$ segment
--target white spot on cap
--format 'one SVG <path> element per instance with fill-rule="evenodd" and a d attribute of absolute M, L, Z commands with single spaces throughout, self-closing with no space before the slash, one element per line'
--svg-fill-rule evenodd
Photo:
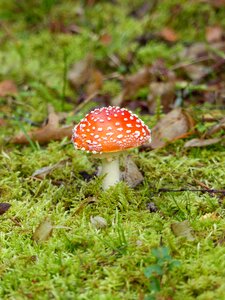
<path fill-rule="evenodd" d="M 130 116 L 130 120 L 133 120 L 135 118 L 132 116 Z"/>
<path fill-rule="evenodd" d="M 120 125 L 120 122 L 116 122 L 115 125 L 118 126 Z"/>
<path fill-rule="evenodd" d="M 103 123 L 104 121 L 104 119 L 100 119 L 99 122 Z"/>
<path fill-rule="evenodd" d="M 121 128 L 117 128 L 117 131 L 123 131 L 123 128 L 119 127 Z"/>
<path fill-rule="evenodd" d="M 95 139 L 99 138 L 99 135 L 95 135 L 94 138 L 97 138 Z"/>
<path fill-rule="evenodd" d="M 136 137 L 138 137 L 142 134 L 141 133 L 140 131 L 135 131 L 135 133 L 134 133 Z"/>
<path fill-rule="evenodd" d="M 132 126 L 133 125 L 129 123 L 125 125 L 128 127 L 131 128 Z"/>
<path fill-rule="evenodd" d="M 128 118 L 124 118 L 124 121 L 128 121 Z"/>
<path fill-rule="evenodd" d="M 110 127 L 107 127 L 107 130 L 112 130 L 112 127 L 108 126 Z"/>
<path fill-rule="evenodd" d="M 111 119 L 111 117 L 106 118 L 110 121 Z"/>
<path fill-rule="evenodd" d="M 111 132 L 107 133 L 106 132 L 106 136 L 112 136 L 114 134 Z"/>
<path fill-rule="evenodd" d="M 126 133 L 131 133 L 131 130 L 126 130 Z"/>
<path fill-rule="evenodd" d="M 123 134 L 120 134 L 116 137 L 120 139 L 121 138 L 123 138 Z"/>
<path fill-rule="evenodd" d="M 100 132 L 104 129 L 100 127 L 98 129 L 99 133 Z"/>

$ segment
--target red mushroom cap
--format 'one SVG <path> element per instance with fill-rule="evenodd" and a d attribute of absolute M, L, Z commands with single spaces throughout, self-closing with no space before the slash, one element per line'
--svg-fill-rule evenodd
<path fill-rule="evenodd" d="M 140 146 L 140 145 L 144 144 L 151 139 L 151 131 L 136 115 L 124 108 L 108 106 L 108 107 L 98 108 L 92 111 L 83 119 L 80 122 L 73 130 L 72 140 L 76 149 L 80 149 L 88 152 L 97 153 L 116 152 Z"/>

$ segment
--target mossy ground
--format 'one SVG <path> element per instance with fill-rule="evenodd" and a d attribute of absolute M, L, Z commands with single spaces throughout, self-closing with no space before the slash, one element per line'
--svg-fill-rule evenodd
<path fill-rule="evenodd" d="M 135 38 L 145 31 L 156 31 L 170 24 L 180 36 L 180 42 L 173 46 L 157 41 L 153 41 L 138 49 L 130 72 L 135 72 L 146 63 L 150 63 L 162 56 L 169 66 L 174 63 L 173 58 L 187 43 L 204 40 L 205 25 L 225 24 L 224 10 L 216 10 L 204 1 L 162 1 L 151 18 L 135 19 L 128 14 L 140 1 L 124 1 L 120 4 L 101 1 L 87 8 L 79 15 L 81 3 L 70 1 L 31 1 L 4 1 L 0 2 L 0 16 L 3 26 L 0 34 L 1 56 L 0 80 L 13 79 L 19 87 L 19 93 L 8 105 L 7 99 L 1 99 L 1 115 L 7 118 L 8 126 L 0 129 L 1 152 L 0 167 L 0 190 L 1 202 L 11 203 L 10 211 L 1 216 L 0 235 L 0 299 L 97 299 L 142 299 L 149 294 L 149 281 L 144 275 L 144 269 L 155 262 L 150 250 L 163 246 L 169 247 L 172 258 L 180 261 L 180 266 L 164 273 L 158 299 L 197 299 L 201 300 L 224 299 L 225 291 L 225 244 L 225 213 L 223 199 L 213 194 L 192 192 L 156 192 L 161 188 L 199 188 L 196 179 L 215 189 L 223 189 L 225 184 L 224 173 L 225 162 L 224 147 L 219 144 L 199 149 L 183 149 L 184 141 L 178 141 L 161 150 L 148 152 L 130 151 L 145 178 L 144 183 L 133 190 L 122 183 L 104 192 L 100 189 L 100 179 L 94 178 L 87 183 L 80 174 L 82 170 L 92 175 L 95 171 L 97 162 L 89 156 L 74 149 L 68 141 L 52 142 L 35 150 L 30 146 L 8 145 L 7 138 L 19 131 L 17 116 L 27 131 L 32 128 L 26 120 L 41 122 L 46 116 L 48 103 L 52 104 L 57 111 L 73 109 L 76 102 L 68 103 L 63 99 L 63 95 L 76 99 L 73 91 L 65 83 L 65 68 L 75 61 L 82 59 L 91 51 L 94 55 L 97 63 L 104 72 L 110 67 L 106 63 L 111 54 L 118 53 L 122 61 L 136 45 Z M 32 240 L 33 231 L 46 217 L 50 218 L 54 225 L 63 228 L 55 228 L 52 235 L 46 242 L 38 244 Z M 75 22 L 82 27 L 81 33 L 76 35 L 49 32 L 48 23 L 61 19 L 66 24 Z M 188 219 L 194 231 L 195 240 L 191 242 L 173 235 L 170 224 Z M 30 177 L 35 170 L 58 162 L 63 159 L 68 159 L 66 166 L 54 171 L 43 180 L 36 180 Z M 109 224 L 106 228 L 97 230 L 90 224 L 90 216 L 103 216 Z M 97 35 L 106 33 L 111 35 L 114 42 L 109 48 L 99 42 Z M 182 2 L 182 17 L 171 18 L 171 9 Z M 104 89 L 108 91 L 115 86 L 115 91 L 111 95 L 117 94 L 119 87 L 116 82 L 105 81 Z M 158 208 L 158 212 L 150 213 L 146 206 L 153 201 Z M 146 123 L 151 127 L 156 123 L 156 119 L 144 116 Z M 125 63 L 118 67 L 120 73 L 127 72 Z M 200 218 L 209 213 L 214 213 L 215 218 Z M 87 197 L 93 197 L 94 202 L 85 205 Z M 74 117 L 79 120 L 86 111 L 82 111 L 79 116 Z M 186 26 L 187 21 L 193 26 Z"/>

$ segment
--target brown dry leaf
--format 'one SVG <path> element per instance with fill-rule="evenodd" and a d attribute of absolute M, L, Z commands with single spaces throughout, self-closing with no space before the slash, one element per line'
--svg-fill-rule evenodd
<path fill-rule="evenodd" d="M 18 90 L 17 91 L 17 86 L 15 84 L 12 80 L 5 80 L 1 82 L 0 83 L 0 97 L 4 97 L 6 96 L 13 95 L 17 94 Z"/>
<path fill-rule="evenodd" d="M 33 178 L 43 179 L 46 175 L 50 174 L 53 170 L 60 168 L 61 168 L 66 165 L 66 164 L 69 160 L 67 159 L 65 159 L 51 166 L 44 167 L 35 171 L 31 176 Z"/>
<path fill-rule="evenodd" d="M 178 36 L 176 32 L 171 28 L 167 27 L 166 27 L 162 29 L 160 33 L 159 33 L 161 37 L 165 40 L 169 42 L 176 42 L 178 40 Z"/>
<path fill-rule="evenodd" d="M 149 87 L 150 91 L 150 93 L 148 97 L 148 103 L 149 111 L 150 113 L 154 113 L 156 109 L 157 104 L 157 100 L 159 97 L 161 101 L 160 103 L 163 107 L 165 112 L 169 111 L 174 101 L 176 95 L 175 94 L 175 82 L 152 82 Z"/>
<path fill-rule="evenodd" d="M 194 126 L 194 122 L 191 116 L 187 112 L 180 108 L 176 108 L 163 117 L 156 125 L 152 130 L 152 143 L 145 146 L 152 148 L 152 149 L 161 148 L 165 146 L 168 142 L 171 142 L 181 138 L 187 137 L 187 136 L 192 133 L 190 131 L 193 127 Z"/>
<path fill-rule="evenodd" d="M 130 156 L 127 156 L 125 163 L 125 170 L 123 175 L 124 179 L 124 180 L 127 184 L 129 186 L 132 188 L 136 187 L 137 185 L 141 183 L 144 179 L 143 175 L 142 175 L 137 166 L 131 158 Z"/>
<path fill-rule="evenodd" d="M 103 84 L 103 80 L 104 78 L 102 74 L 99 70 L 95 69 L 93 69 L 91 76 L 86 87 L 87 96 L 89 97 L 90 96 L 96 93 L 102 88 Z"/>
<path fill-rule="evenodd" d="M 188 220 L 186 220 L 182 222 L 178 222 L 171 224 L 171 228 L 173 232 L 176 237 L 183 237 L 187 239 L 189 241 L 194 241 L 195 239 L 192 234 L 192 229 Z"/>
<path fill-rule="evenodd" d="M 32 239 L 37 242 L 43 242 L 47 240 L 48 240 L 52 233 L 53 227 L 51 220 L 48 217 L 41 222 L 35 230 L 33 234 Z"/>
<path fill-rule="evenodd" d="M 140 69 L 138 72 L 132 75 L 128 76 L 124 79 L 124 83 L 123 98 L 129 98 L 135 94 L 139 89 L 145 86 L 150 82 L 151 76 L 150 72 L 148 67 L 147 67 Z"/>
<path fill-rule="evenodd" d="M 188 77 L 192 80 L 200 80 L 202 79 L 211 72 L 212 72 L 212 69 L 201 64 L 194 65 L 194 64 L 192 65 L 188 65 L 183 67 Z"/>
<path fill-rule="evenodd" d="M 92 74 L 93 68 L 93 57 L 90 53 L 86 58 L 74 64 L 68 72 L 68 74 L 67 76 L 70 83 L 72 87 L 76 89 L 76 90 L 88 82 Z"/>
<path fill-rule="evenodd" d="M 209 137 L 218 132 L 222 130 L 225 130 L 225 118 L 224 118 L 222 119 L 221 119 L 219 123 L 214 125 L 206 132 L 205 137 Z"/>
<path fill-rule="evenodd" d="M 7 203 L 0 203 L 0 215 L 3 215 L 11 206 L 11 204 Z"/>
<path fill-rule="evenodd" d="M 185 148 L 196 147 L 203 147 L 215 144 L 219 142 L 224 138 L 225 138 L 225 135 L 224 137 L 208 139 L 199 139 L 197 138 L 187 141 L 184 146 Z"/>
<path fill-rule="evenodd" d="M 43 127 L 39 129 L 28 132 L 27 134 L 31 139 L 33 141 L 37 141 L 41 144 L 43 144 L 47 143 L 52 140 L 61 140 L 66 137 L 71 138 L 72 134 L 72 130 L 74 126 L 71 126 L 59 127 L 59 116 L 53 111 L 51 111 L 48 116 L 48 120 L 47 124 Z M 18 134 L 9 141 L 16 144 L 28 144 L 29 142 L 27 139 L 26 135 L 22 132 Z"/>
<path fill-rule="evenodd" d="M 220 25 L 216 25 L 214 26 L 210 26 L 206 28 L 206 40 L 210 43 L 218 42 L 222 40 L 223 36 L 223 30 Z"/>

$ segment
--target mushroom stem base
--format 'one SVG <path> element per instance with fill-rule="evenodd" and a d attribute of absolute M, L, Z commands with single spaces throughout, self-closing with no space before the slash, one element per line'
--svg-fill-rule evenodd
<path fill-rule="evenodd" d="M 107 190 L 109 187 L 114 185 L 120 181 L 120 176 L 119 159 L 119 155 L 114 155 L 113 157 L 103 158 L 102 161 L 102 166 L 101 175 L 104 175 L 102 186 L 103 190 Z"/>

